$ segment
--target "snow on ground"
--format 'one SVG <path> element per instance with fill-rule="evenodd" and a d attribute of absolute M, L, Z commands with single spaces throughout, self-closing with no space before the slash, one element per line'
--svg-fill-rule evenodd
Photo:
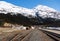
<path fill-rule="evenodd" d="M 47 27 L 47 29 L 42 29 L 44 30 L 55 33 L 60 34 L 60 27 Z"/>

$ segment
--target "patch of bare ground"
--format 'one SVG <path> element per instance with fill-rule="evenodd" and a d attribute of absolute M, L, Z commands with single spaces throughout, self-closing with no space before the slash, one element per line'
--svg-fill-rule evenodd
<path fill-rule="evenodd" d="M 15 37 L 15 36 L 24 31 L 26 30 L 20 30 L 9 28 L 0 28 L 0 41 L 9 41 Z"/>

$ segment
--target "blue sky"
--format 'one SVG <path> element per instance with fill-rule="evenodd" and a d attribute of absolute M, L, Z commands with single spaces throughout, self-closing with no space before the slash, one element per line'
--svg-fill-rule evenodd
<path fill-rule="evenodd" d="M 10 3 L 14 4 L 18 6 L 21 6 L 27 8 L 32 8 L 38 5 L 45 5 L 53 8 L 59 11 L 60 11 L 60 0 L 0 0 L 2 1 L 6 1 Z"/>

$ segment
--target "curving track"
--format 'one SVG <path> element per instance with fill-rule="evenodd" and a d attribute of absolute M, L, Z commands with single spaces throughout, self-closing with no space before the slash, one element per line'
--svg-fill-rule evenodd
<path fill-rule="evenodd" d="M 39 29 L 35 29 L 33 30 L 27 30 L 21 31 L 15 32 L 17 31 L 13 32 L 12 32 L 0 34 L 0 41 L 60 41 L 60 35 L 47 31 Z"/>
<path fill-rule="evenodd" d="M 52 39 L 52 38 L 48 36 L 44 33 L 41 31 L 37 29 L 34 30 L 28 35 L 23 39 L 20 41 L 54 41 L 54 39 Z"/>

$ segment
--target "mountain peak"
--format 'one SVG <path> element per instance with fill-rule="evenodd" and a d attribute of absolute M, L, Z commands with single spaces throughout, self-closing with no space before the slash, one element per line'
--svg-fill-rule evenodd
<path fill-rule="evenodd" d="M 6 13 L 10 12 L 17 13 L 15 14 L 19 13 L 25 16 L 29 16 L 30 15 L 35 16 L 35 14 L 33 10 L 31 9 L 26 8 L 18 6 L 15 5 L 4 1 L 0 1 L 0 13 L 3 13 L 1 12 L 5 13 L 8 12 Z"/>
<path fill-rule="evenodd" d="M 42 5 L 39 5 L 35 7 L 35 9 L 45 11 L 52 11 L 56 12 L 56 10 L 50 7 Z"/>

